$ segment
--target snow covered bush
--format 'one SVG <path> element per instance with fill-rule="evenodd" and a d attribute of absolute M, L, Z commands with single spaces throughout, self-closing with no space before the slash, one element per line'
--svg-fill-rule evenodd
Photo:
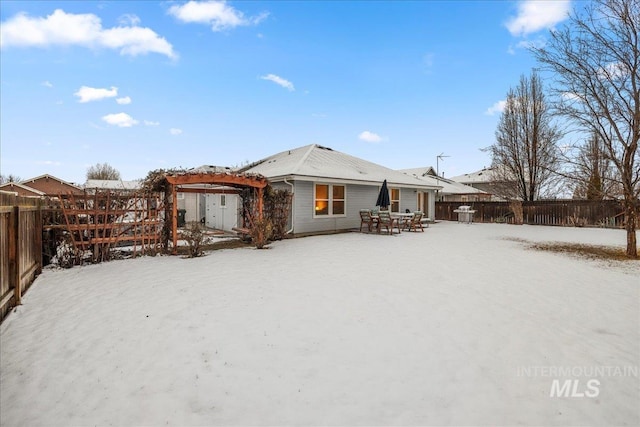
<path fill-rule="evenodd" d="M 52 258 L 51 263 L 59 267 L 64 268 L 69 268 L 73 267 L 75 259 L 75 250 L 67 235 L 61 242 L 60 242 L 56 248 L 56 255 Z"/>
<path fill-rule="evenodd" d="M 188 246 L 188 254 L 190 258 L 201 256 L 203 252 L 200 247 L 204 244 L 205 235 L 199 222 L 195 221 L 190 221 L 186 226 L 182 233 L 182 238 L 187 242 Z"/>

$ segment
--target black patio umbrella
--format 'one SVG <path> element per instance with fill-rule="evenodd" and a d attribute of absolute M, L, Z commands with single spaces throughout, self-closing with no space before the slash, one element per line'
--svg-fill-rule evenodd
<path fill-rule="evenodd" d="M 377 199 L 376 206 L 380 206 L 381 208 L 386 210 L 389 206 L 391 204 L 390 201 L 389 193 L 386 179 L 385 179 L 380 190 L 379 194 Z"/>

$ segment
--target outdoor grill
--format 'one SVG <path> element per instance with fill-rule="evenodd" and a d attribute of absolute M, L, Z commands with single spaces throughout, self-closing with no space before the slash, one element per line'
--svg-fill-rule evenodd
<path fill-rule="evenodd" d="M 476 210 L 472 210 L 470 206 L 466 206 L 462 205 L 464 206 L 459 206 L 458 209 L 454 210 L 458 215 L 458 222 L 463 223 L 469 223 L 469 224 L 473 222 L 473 217 Z"/>

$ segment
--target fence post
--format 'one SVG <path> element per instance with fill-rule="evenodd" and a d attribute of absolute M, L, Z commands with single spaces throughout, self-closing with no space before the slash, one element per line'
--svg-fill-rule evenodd
<path fill-rule="evenodd" d="M 14 206 L 13 211 L 13 222 L 11 225 L 9 247 L 10 257 L 9 261 L 11 274 L 10 275 L 10 281 L 13 281 L 14 291 L 15 305 L 21 305 L 21 286 L 19 238 L 20 209 L 19 206 Z"/>
<path fill-rule="evenodd" d="M 35 251 L 37 258 L 37 268 L 36 275 L 41 274 L 43 266 L 43 209 L 43 205 L 42 200 L 38 200 L 38 209 L 36 213 L 35 219 L 36 239 L 36 246 Z"/>

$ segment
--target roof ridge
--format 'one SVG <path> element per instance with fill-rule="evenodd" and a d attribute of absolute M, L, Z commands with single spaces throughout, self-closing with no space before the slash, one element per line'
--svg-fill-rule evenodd
<path fill-rule="evenodd" d="M 297 172 L 306 161 L 314 150 L 320 146 L 317 144 L 312 144 L 307 147 L 309 147 L 306 153 L 305 153 L 294 167 L 293 170 L 294 173 Z M 304 147 L 299 147 L 302 148 Z"/>

